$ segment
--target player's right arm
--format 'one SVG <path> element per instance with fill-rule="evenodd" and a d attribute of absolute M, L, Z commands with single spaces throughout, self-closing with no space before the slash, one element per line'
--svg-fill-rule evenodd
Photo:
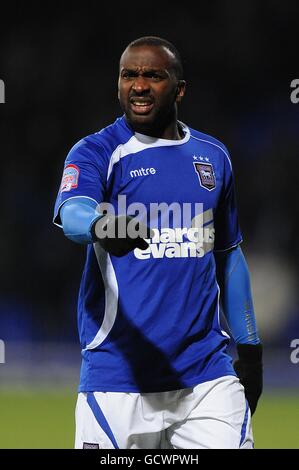
<path fill-rule="evenodd" d="M 68 238 L 77 243 L 86 244 L 98 241 L 104 250 L 115 256 L 123 256 L 136 248 L 147 249 L 148 243 L 143 239 L 153 236 L 148 228 L 139 224 L 139 232 L 144 233 L 144 238 L 138 236 L 131 238 L 127 229 L 132 220 L 131 216 L 105 215 L 98 211 L 99 203 L 103 201 L 106 188 L 106 179 L 108 163 L 104 155 L 98 154 L 91 144 L 83 139 L 71 150 L 66 159 L 63 175 L 55 206 L 54 217 L 54 223 L 62 228 Z M 118 228 L 120 224 L 125 224 L 125 237 L 118 237 Z"/>
<path fill-rule="evenodd" d="M 97 210 L 97 205 L 91 200 L 79 197 L 74 200 L 69 200 L 64 203 L 60 211 L 63 231 L 68 238 L 75 242 L 85 244 L 95 242 L 99 242 L 103 249 L 113 255 L 119 257 L 127 254 L 136 248 L 143 250 L 148 247 L 148 243 L 140 236 L 133 238 L 129 237 L 128 225 L 134 221 L 132 217 L 124 215 L 117 216 L 100 214 Z M 147 238 L 153 236 L 149 228 L 143 225 L 144 235 Z M 123 224 L 125 236 L 118 236 L 118 229 L 120 224 Z"/>
<path fill-rule="evenodd" d="M 62 177 L 55 205 L 53 223 L 62 228 L 62 222 L 61 218 L 63 206 L 67 203 L 70 205 L 71 201 L 81 203 L 84 199 L 86 203 L 84 207 L 97 207 L 98 204 L 103 201 L 106 188 L 107 171 L 109 162 L 101 147 L 90 140 L 82 139 L 72 148 L 67 156 L 65 163 Z"/>

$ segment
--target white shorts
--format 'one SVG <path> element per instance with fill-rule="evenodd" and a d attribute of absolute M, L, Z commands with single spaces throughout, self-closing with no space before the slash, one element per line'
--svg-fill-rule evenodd
<path fill-rule="evenodd" d="M 175 391 L 152 393 L 93 392 L 79 393 L 76 409 L 76 431 L 75 448 L 127 449 L 220 449 L 253 448 L 253 442 L 250 411 L 244 395 L 244 389 L 237 378 L 233 376 L 227 376 L 200 384 L 194 387 Z"/>

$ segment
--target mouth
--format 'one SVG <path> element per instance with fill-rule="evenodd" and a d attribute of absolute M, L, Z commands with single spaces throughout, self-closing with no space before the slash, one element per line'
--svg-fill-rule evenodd
<path fill-rule="evenodd" d="M 130 98 L 130 106 L 133 112 L 136 114 L 142 115 L 147 114 L 153 109 L 154 105 L 152 100 L 143 98 L 133 97 L 134 98 Z"/>

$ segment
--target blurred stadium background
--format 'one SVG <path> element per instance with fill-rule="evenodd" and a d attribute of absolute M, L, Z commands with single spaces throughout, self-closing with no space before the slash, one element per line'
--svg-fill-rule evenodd
<path fill-rule="evenodd" d="M 183 55 L 188 91 L 180 111 L 180 118 L 188 124 L 222 140 L 230 150 L 235 170 L 240 220 L 244 238 L 243 248 L 247 256 L 252 278 L 257 320 L 265 350 L 265 388 L 254 421 L 256 448 L 299 448 L 298 414 L 299 365 L 291 362 L 291 340 L 299 338 L 298 275 L 299 265 L 298 234 L 299 106 L 290 102 L 290 82 L 299 75 L 297 56 L 299 7 L 296 1 L 241 2 L 224 0 L 192 7 L 176 7 L 174 2 L 157 6 L 120 4 L 116 8 L 94 1 L 87 1 L 76 6 L 63 2 L 44 2 L 42 12 L 26 2 L 12 1 L 1 10 L 0 51 L 0 77 L 6 85 L 6 103 L 0 106 L 0 150 L 2 166 L 0 176 L 1 231 L 0 338 L 5 349 L 5 363 L 0 363 L 0 448 L 69 448 L 73 447 L 74 415 L 80 358 L 76 327 L 76 299 L 85 249 L 69 242 L 51 222 L 53 207 L 66 153 L 76 141 L 108 124 L 120 114 L 116 95 L 118 59 L 126 44 L 137 37 L 149 34 L 160 35 L 174 42 Z"/>

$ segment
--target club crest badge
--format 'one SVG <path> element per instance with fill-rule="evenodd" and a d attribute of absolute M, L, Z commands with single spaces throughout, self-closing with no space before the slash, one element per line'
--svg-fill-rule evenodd
<path fill-rule="evenodd" d="M 210 191 L 216 188 L 216 180 L 213 167 L 211 163 L 204 163 L 194 162 L 194 167 L 199 179 L 199 182 L 202 187 Z"/>
<path fill-rule="evenodd" d="M 99 449 L 99 444 L 95 443 L 91 443 L 83 442 L 83 449 Z"/>

